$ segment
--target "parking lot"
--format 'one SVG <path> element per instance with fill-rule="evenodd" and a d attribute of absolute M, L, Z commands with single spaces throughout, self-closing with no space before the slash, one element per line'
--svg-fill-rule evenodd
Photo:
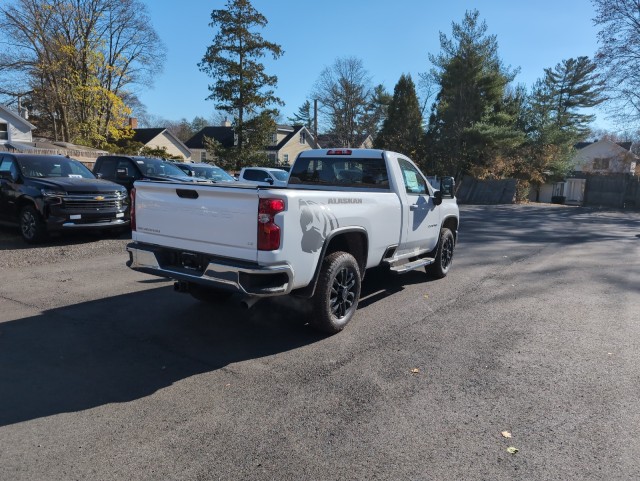
<path fill-rule="evenodd" d="M 287 298 L 261 301 L 248 311 L 233 302 L 212 306 L 173 291 L 172 283 L 129 270 L 125 265 L 128 234 L 115 238 L 86 234 L 67 236 L 33 247 L 23 244 L 16 230 L 0 226 L 0 480 L 170 480 L 458 480 L 462 479 L 621 480 L 640 479 L 640 213 L 545 205 L 502 206 L 461 206 L 461 227 L 452 270 L 444 280 L 430 281 L 421 271 L 395 277 L 378 271 L 367 272 L 358 313 L 344 332 L 334 336 L 319 335 L 306 324 L 310 307 L 302 300 Z"/>

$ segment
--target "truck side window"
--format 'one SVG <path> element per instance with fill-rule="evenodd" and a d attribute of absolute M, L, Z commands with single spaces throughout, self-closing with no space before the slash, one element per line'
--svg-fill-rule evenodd
<path fill-rule="evenodd" d="M 247 169 L 244 173 L 244 178 L 251 181 L 255 181 L 264 182 L 266 178 L 267 179 L 271 176 L 266 172 L 260 170 L 252 169 Z"/>
<path fill-rule="evenodd" d="M 0 172 L 10 172 L 12 179 L 17 179 L 19 171 L 18 172 L 18 167 L 14 161 L 10 157 L 6 156 L 0 156 Z"/>
<path fill-rule="evenodd" d="M 414 195 L 426 195 L 429 193 L 426 182 L 419 170 L 411 164 L 403 159 L 399 159 L 399 164 L 402 172 L 406 193 Z"/>
<path fill-rule="evenodd" d="M 116 179 L 116 159 L 108 158 L 101 161 L 100 167 L 96 173 L 100 173 L 104 179 Z"/>

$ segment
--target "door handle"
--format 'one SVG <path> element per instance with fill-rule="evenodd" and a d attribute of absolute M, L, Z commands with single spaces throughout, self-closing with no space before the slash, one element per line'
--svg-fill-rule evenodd
<path fill-rule="evenodd" d="M 409 206 L 411 211 L 415 211 L 419 209 L 419 205 L 417 204 L 412 204 Z"/>

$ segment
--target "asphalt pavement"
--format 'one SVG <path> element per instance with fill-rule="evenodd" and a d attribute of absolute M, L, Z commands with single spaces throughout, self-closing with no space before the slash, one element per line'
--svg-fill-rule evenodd
<path fill-rule="evenodd" d="M 173 291 L 172 284 L 125 268 L 127 235 L 114 239 L 83 235 L 66 236 L 35 247 L 25 247 L 14 230 L 0 227 L 0 480 L 640 480 L 640 213 L 548 205 L 504 206 L 461 206 L 461 226 L 452 269 L 446 278 L 434 282 L 418 271 L 395 277 L 381 271 L 368 271 L 358 312 L 344 331 L 331 337 L 316 333 L 307 323 L 311 309 L 305 301 L 288 298 L 261 301 L 248 311 L 233 302 L 214 306 Z"/>

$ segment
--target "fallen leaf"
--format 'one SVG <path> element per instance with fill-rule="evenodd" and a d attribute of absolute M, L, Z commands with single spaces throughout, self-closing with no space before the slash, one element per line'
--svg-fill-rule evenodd
<path fill-rule="evenodd" d="M 519 450 L 517 448 L 513 447 L 508 447 L 507 450 L 508 453 L 512 454 L 516 454 Z"/>
<path fill-rule="evenodd" d="M 429 295 L 425 294 L 424 297 L 426 299 L 430 298 L 429 297 Z"/>
<path fill-rule="evenodd" d="M 502 431 L 501 434 L 504 438 L 512 438 L 512 434 L 508 431 Z"/>
<path fill-rule="evenodd" d="M 412 370 L 411 368 L 411 373 L 412 373 L 416 374 L 420 372 L 418 368 L 413 368 Z"/>

